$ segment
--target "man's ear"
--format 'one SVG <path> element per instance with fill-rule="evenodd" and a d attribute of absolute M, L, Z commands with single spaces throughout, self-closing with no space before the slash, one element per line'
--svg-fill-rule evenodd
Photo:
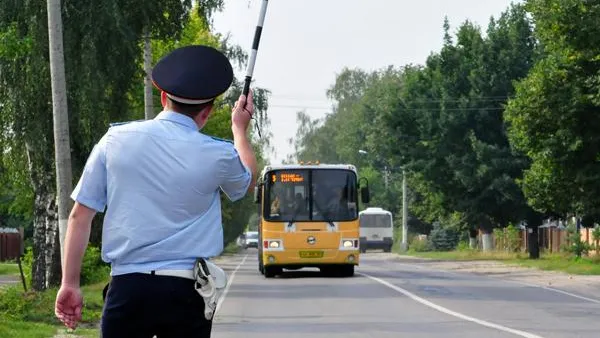
<path fill-rule="evenodd" d="M 162 91 L 161 92 L 161 103 L 164 109 L 165 106 L 166 108 L 167 101 L 167 97 L 166 92 Z"/>

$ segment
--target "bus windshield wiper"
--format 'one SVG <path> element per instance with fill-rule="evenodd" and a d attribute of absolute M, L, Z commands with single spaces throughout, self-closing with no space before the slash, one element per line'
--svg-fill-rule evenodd
<path fill-rule="evenodd" d="M 301 209 L 299 208 L 295 210 L 294 213 L 288 222 L 288 227 L 291 227 L 299 213 Z"/>
<path fill-rule="evenodd" d="M 328 213 L 323 212 L 323 211 L 319 205 L 316 201 L 313 201 L 315 206 L 317 207 L 318 211 L 322 214 L 324 221 L 328 222 L 332 227 L 335 227 L 335 225 L 330 218 Z"/>

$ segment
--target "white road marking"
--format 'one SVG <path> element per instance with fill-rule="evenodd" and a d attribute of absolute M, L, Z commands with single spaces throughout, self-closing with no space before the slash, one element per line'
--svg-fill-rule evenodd
<path fill-rule="evenodd" d="M 394 264 L 426 271 L 444 273 L 459 276 L 463 276 L 468 275 L 468 276 L 506 282 L 528 287 L 539 288 L 549 291 L 555 292 L 582 300 L 588 301 L 596 304 L 600 304 L 600 300 L 579 295 L 574 293 L 568 292 L 563 290 L 542 285 L 524 282 L 516 280 L 508 279 L 481 274 L 474 273 L 468 272 L 458 272 L 432 268 L 391 261 Z M 390 261 L 383 261 L 389 265 Z"/>
<path fill-rule="evenodd" d="M 532 284 L 524 282 L 511 280 L 506 280 L 506 281 L 518 284 L 525 286 L 544 289 L 545 290 L 551 291 L 562 294 L 572 297 L 587 301 L 598 304 L 600 304 L 600 300 L 587 297 L 579 295 L 558 289 L 541 285 Z"/>
<path fill-rule="evenodd" d="M 246 254 L 241 261 L 234 270 L 228 280 L 228 283 L 225 288 L 222 295 L 218 301 L 217 304 L 213 318 L 216 318 L 220 309 L 222 304 L 226 297 L 230 287 L 233 282 L 236 273 L 239 269 L 245 262 L 248 256 L 248 254 Z"/>
<path fill-rule="evenodd" d="M 465 315 L 451 310 L 436 304 L 418 296 L 404 289 L 390 283 L 382 279 L 363 273 L 356 273 L 386 286 L 418 302 L 424 305 L 446 314 L 471 322 L 481 325 L 527 338 L 542 338 L 542 337 L 534 334 L 510 328 Z"/>

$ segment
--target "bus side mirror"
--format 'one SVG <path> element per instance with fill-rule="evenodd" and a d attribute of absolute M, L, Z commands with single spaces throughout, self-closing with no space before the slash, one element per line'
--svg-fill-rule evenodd
<path fill-rule="evenodd" d="M 369 203 L 370 199 L 370 192 L 368 186 L 367 187 L 363 187 L 360 189 L 361 195 L 361 199 L 363 203 Z"/>
<path fill-rule="evenodd" d="M 263 184 L 257 184 L 257 185 L 254 190 L 254 202 L 255 204 L 259 204 L 261 199 L 262 185 Z"/>
<path fill-rule="evenodd" d="M 369 189 L 368 180 L 364 177 L 359 180 L 359 186 L 361 195 L 361 199 L 364 204 L 365 202 L 365 204 L 370 202 L 370 193 Z M 361 187 L 360 185 L 360 181 L 361 181 L 363 180 L 366 182 L 364 187 Z"/>

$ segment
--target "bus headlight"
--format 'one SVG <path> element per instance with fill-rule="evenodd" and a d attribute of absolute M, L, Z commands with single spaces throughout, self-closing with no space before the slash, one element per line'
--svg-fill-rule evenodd
<path fill-rule="evenodd" d="M 269 247 L 272 248 L 279 248 L 280 246 L 280 245 L 279 241 L 272 241 L 269 243 Z"/>
<path fill-rule="evenodd" d="M 343 241 L 343 245 L 345 248 L 349 248 L 354 246 L 353 242 L 350 240 L 345 240 Z"/>

